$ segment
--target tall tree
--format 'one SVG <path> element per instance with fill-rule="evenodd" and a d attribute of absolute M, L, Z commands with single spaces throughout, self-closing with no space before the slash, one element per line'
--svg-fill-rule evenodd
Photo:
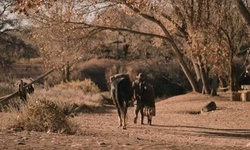
<path fill-rule="evenodd" d="M 45 7 L 41 7 L 33 11 L 34 13 L 29 14 L 30 22 L 36 26 L 32 30 L 32 36 L 38 46 L 39 46 L 41 55 L 44 60 L 45 68 L 57 68 L 61 70 L 62 80 L 66 82 L 70 80 L 70 69 L 73 64 L 77 61 L 91 57 L 89 51 L 91 51 L 90 47 L 93 43 L 94 39 L 90 35 L 96 31 L 91 29 L 87 29 L 83 30 L 81 25 L 74 24 L 74 25 L 65 23 L 71 21 L 82 20 L 84 19 L 80 13 L 82 13 L 76 10 L 82 7 L 77 5 L 74 0 L 64 0 L 55 2 L 53 6 Z"/>
<path fill-rule="evenodd" d="M 209 0 L 186 0 L 188 1 L 178 0 L 163 1 L 157 0 L 153 1 L 149 0 L 114 0 L 94 1 L 87 0 L 83 1 L 80 1 L 85 7 L 80 10 L 86 14 L 93 14 L 92 20 L 68 21 L 66 23 L 82 25 L 85 27 L 95 28 L 101 30 L 106 30 L 126 32 L 157 38 L 167 42 L 171 47 L 183 70 L 192 87 L 193 91 L 197 92 L 201 92 L 197 82 L 202 81 L 202 87 L 208 95 L 210 92 L 208 81 L 209 71 L 215 67 L 223 56 L 227 56 L 229 51 L 227 46 L 218 44 L 226 42 L 233 43 L 231 42 L 237 38 L 227 38 L 229 34 L 228 32 L 232 29 L 231 27 L 225 28 L 219 28 L 222 26 L 221 22 L 222 20 L 220 16 L 222 11 L 227 15 L 226 9 L 219 9 L 221 5 L 226 5 L 228 1 L 224 0 L 223 1 Z M 123 11 L 129 16 L 138 17 L 144 20 L 145 24 L 150 24 L 149 28 L 154 29 L 155 30 L 148 30 L 137 28 L 133 26 L 128 27 L 123 24 L 127 21 L 122 22 L 119 20 L 125 20 L 126 18 L 121 19 L 113 16 L 118 11 Z M 31 3 L 30 6 L 34 8 L 33 5 L 35 1 L 22 0 L 20 4 L 27 4 Z M 21 5 L 22 9 L 20 10 L 26 10 L 27 5 Z M 213 46 L 214 43 L 218 43 L 217 47 Z M 49 1 L 43 1 L 45 5 Z M 109 18 L 105 14 L 109 12 Z M 195 70 L 196 76 L 194 76 L 193 70 Z M 231 44 L 230 48 L 235 49 Z M 217 33 L 213 31 L 221 31 Z M 188 64 L 193 63 L 193 66 Z M 210 33 L 213 33 L 211 37 Z"/>

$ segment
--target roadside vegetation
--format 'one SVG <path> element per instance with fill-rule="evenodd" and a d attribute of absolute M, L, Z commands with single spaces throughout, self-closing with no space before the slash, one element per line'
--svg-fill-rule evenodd
<path fill-rule="evenodd" d="M 18 131 L 25 130 L 31 131 L 50 132 L 63 133 L 72 134 L 76 133 L 79 129 L 74 121 L 73 117 L 81 113 L 96 113 L 105 112 L 102 102 L 103 98 L 100 94 L 99 89 L 91 80 L 87 80 L 60 84 L 53 87 L 48 91 L 42 89 L 38 89 L 34 94 L 30 95 L 27 102 L 23 102 L 17 97 L 14 104 L 14 100 L 6 106 L 2 106 L 2 110 L 6 113 L 11 113 L 11 119 L 7 121 L 7 128 Z M 71 88 L 65 88 L 66 86 Z"/>

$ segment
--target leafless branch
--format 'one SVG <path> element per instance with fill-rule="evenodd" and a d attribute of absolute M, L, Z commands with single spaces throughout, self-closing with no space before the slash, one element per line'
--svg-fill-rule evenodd
<path fill-rule="evenodd" d="M 83 22 L 68 22 L 66 23 L 77 24 L 84 25 L 83 29 L 84 28 L 96 28 L 100 30 L 104 30 L 119 31 L 130 32 L 128 33 L 138 34 L 146 36 L 151 36 L 156 37 L 161 39 L 170 40 L 168 37 L 161 35 L 150 33 L 143 32 L 130 29 L 125 28 L 113 27 L 103 26 L 90 24 Z"/>

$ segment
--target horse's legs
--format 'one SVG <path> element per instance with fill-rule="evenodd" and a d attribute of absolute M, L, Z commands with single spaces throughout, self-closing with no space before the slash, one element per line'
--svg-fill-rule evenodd
<path fill-rule="evenodd" d="M 152 116 L 149 112 L 148 117 L 148 124 L 151 125 L 152 123 Z"/>
<path fill-rule="evenodd" d="M 111 93 L 112 99 L 115 104 L 117 111 L 118 115 L 118 119 L 119 127 L 121 127 L 122 126 L 121 113 L 119 109 L 116 97 L 115 93 L 116 95 L 116 91 L 114 87 L 111 87 Z"/>
<path fill-rule="evenodd" d="M 115 103 L 116 105 L 118 115 L 118 119 L 119 127 L 123 126 L 122 125 L 122 122 L 121 113 L 119 108 L 117 104 L 118 103 Z"/>
<path fill-rule="evenodd" d="M 119 127 L 123 126 L 122 125 L 122 119 L 120 110 L 118 108 L 118 117 Z"/>
<path fill-rule="evenodd" d="M 126 112 L 124 112 L 123 121 L 123 129 L 126 129 Z"/>
<path fill-rule="evenodd" d="M 125 102 L 124 104 L 124 108 L 123 119 L 123 129 L 126 129 L 126 121 L 127 117 L 126 119 L 127 115 L 127 104 L 129 104 Z"/>

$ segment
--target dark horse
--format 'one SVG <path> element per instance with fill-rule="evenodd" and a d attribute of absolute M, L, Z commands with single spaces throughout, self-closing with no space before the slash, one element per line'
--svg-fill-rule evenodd
<path fill-rule="evenodd" d="M 115 75 L 110 77 L 111 87 L 111 96 L 115 105 L 117 109 L 119 120 L 119 125 L 120 127 L 123 126 L 123 129 L 126 129 L 126 119 L 127 111 L 129 104 L 129 103 L 132 99 L 133 93 L 132 86 L 132 82 L 131 82 L 128 74 L 117 74 Z"/>

